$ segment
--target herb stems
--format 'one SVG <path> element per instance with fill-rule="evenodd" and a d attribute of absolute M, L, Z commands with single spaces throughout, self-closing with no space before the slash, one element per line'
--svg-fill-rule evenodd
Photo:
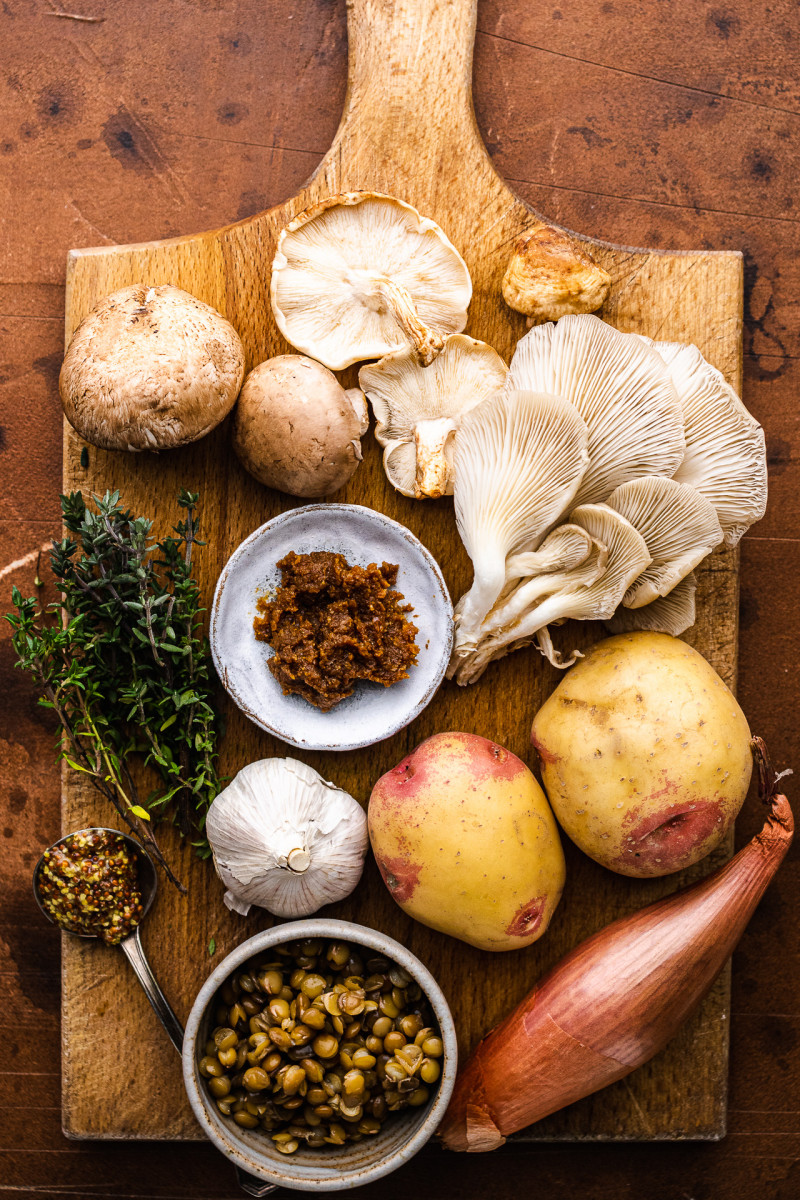
<path fill-rule="evenodd" d="M 91 509 L 78 492 L 61 498 L 66 537 L 53 545 L 50 562 L 62 599 L 42 611 L 36 600 L 12 591 L 16 612 L 7 614 L 20 667 L 31 673 L 41 694 L 39 703 L 54 710 L 59 722 L 58 754 L 73 769 L 82 773 L 112 805 L 180 889 L 185 891 L 163 856 L 152 828 L 156 819 L 169 811 L 184 837 L 192 836 L 201 855 L 209 853 L 203 832 L 205 813 L 220 787 L 215 765 L 217 736 L 208 648 L 202 633 L 200 592 L 192 573 L 192 547 L 201 544 L 196 519 L 197 494 L 182 491 L 177 501 L 185 515 L 170 535 L 157 542 L 151 535 L 152 522 L 125 511 L 117 491 L 95 498 Z M 157 786 L 143 795 L 141 763 L 149 769 Z"/>

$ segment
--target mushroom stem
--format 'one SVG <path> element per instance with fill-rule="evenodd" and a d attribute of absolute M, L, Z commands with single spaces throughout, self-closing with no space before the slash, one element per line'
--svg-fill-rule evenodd
<path fill-rule="evenodd" d="M 311 864 L 311 856 L 305 848 L 296 848 L 291 850 L 287 857 L 287 866 L 294 874 L 301 874 L 308 870 Z"/>
<path fill-rule="evenodd" d="M 389 307 L 396 321 L 411 344 L 420 365 L 427 366 L 437 357 L 444 345 L 444 337 L 428 328 L 418 315 L 410 294 L 406 289 L 387 277 L 381 276 L 375 279 L 376 290 Z"/>
<path fill-rule="evenodd" d="M 439 418 L 431 420 L 420 421 L 414 428 L 414 437 L 416 452 L 416 471 L 414 485 L 414 494 L 417 499 L 424 497 L 438 498 L 447 494 L 448 486 L 449 466 L 445 454 L 445 446 L 448 438 L 455 428 L 455 421 L 450 418 Z"/>

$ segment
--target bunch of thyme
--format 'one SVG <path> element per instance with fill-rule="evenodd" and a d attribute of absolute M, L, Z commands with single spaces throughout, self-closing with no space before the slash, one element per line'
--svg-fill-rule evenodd
<path fill-rule="evenodd" d="M 209 853 L 203 830 L 207 809 L 220 787 L 216 767 L 216 734 L 208 644 L 202 633 L 200 591 L 192 573 L 192 550 L 200 542 L 195 514 L 199 495 L 183 491 L 177 499 L 186 516 L 159 542 L 151 536 L 152 522 L 123 509 L 118 491 L 93 498 L 94 509 L 87 506 L 80 492 L 60 497 L 66 538 L 53 544 L 50 561 L 62 599 L 43 610 L 37 601 L 13 590 L 14 613 L 8 613 L 19 667 L 31 672 L 41 693 L 39 703 L 54 710 L 59 721 L 58 754 L 72 769 L 84 773 L 113 806 L 181 890 L 185 891 L 164 859 L 152 828 L 167 811 L 185 837 L 192 837 L 202 857 Z M 141 794 L 136 760 L 149 767 L 157 787 L 145 797 Z"/>

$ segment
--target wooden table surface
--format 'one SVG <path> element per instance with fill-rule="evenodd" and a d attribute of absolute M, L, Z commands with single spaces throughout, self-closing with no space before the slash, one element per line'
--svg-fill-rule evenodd
<path fill-rule="evenodd" d="M 794 207 L 800 155 L 800 32 L 794 0 L 483 0 L 479 9 L 474 81 L 478 123 L 497 167 L 514 188 L 541 211 L 571 228 L 626 244 L 744 250 L 746 265 L 745 401 L 766 428 L 771 488 L 768 516 L 743 540 L 739 696 L 753 728 L 767 738 L 779 767 L 800 766 L 800 733 L 797 723 L 800 596 L 798 453 L 800 449 L 800 233 Z M 345 0 L 141 0 L 135 5 L 99 0 L 4 0 L 0 14 L 0 589 L 5 610 L 11 582 L 32 593 L 37 551 L 57 531 L 62 427 L 56 380 L 62 354 L 65 253 L 72 246 L 143 240 L 212 227 L 252 213 L 288 196 L 315 167 L 334 134 L 344 95 Z M 799 850 L 788 859 L 734 957 L 729 1134 L 720 1144 L 517 1147 L 467 1160 L 432 1149 L 364 1196 L 511 1199 L 524 1190 L 547 1200 L 583 1195 L 592 1200 L 796 1200 L 800 1194 L 800 945 L 794 908 L 800 904 Z M 52 756 L 54 725 L 15 672 L 8 633 L 3 629 L 0 695 L 0 882 L 0 987 L 4 1052 L 0 1057 L 0 1196 L 218 1199 L 238 1195 L 229 1166 L 209 1147 L 91 1145 L 66 1141 L 59 1127 L 58 935 L 44 926 L 30 896 L 30 872 L 43 846 L 59 835 L 58 774 Z M 759 816 L 750 802 L 737 825 L 740 843 L 756 829 Z"/>

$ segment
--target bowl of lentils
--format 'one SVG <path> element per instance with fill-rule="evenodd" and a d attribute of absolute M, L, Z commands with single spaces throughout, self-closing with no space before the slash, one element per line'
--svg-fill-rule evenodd
<path fill-rule="evenodd" d="M 441 990 L 425 966 L 404 946 L 378 931 L 347 922 L 313 919 L 278 926 L 249 938 L 221 962 L 200 990 L 187 1023 L 183 1054 L 184 1079 L 193 1111 L 208 1137 L 240 1170 L 267 1182 L 296 1190 L 343 1191 L 371 1182 L 402 1165 L 424 1145 L 441 1122 L 455 1083 L 457 1056 L 454 1022 Z"/>

